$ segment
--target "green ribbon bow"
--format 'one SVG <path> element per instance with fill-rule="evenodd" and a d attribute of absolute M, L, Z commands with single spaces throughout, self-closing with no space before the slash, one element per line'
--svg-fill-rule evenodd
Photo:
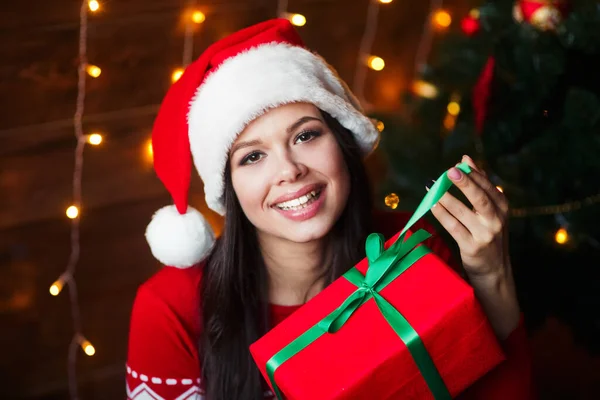
<path fill-rule="evenodd" d="M 384 239 L 381 234 L 373 233 L 366 239 L 366 254 L 370 266 L 364 276 L 354 267 L 342 276 L 358 288 L 335 310 L 284 347 L 267 361 L 266 368 L 268 376 L 278 400 L 282 400 L 283 396 L 275 380 L 275 371 L 285 362 L 325 334 L 333 334 L 342 328 L 355 311 L 369 300 L 374 299 L 381 313 L 388 323 L 407 347 L 435 399 L 440 400 L 452 399 L 419 335 L 401 313 L 379 294 L 381 290 L 398 277 L 423 256 L 431 252 L 426 246 L 418 246 L 432 235 L 421 229 L 405 240 L 406 232 L 437 203 L 453 184 L 445 171 L 431 188 L 405 226 L 397 239 L 388 249 L 384 251 Z M 467 174 L 471 172 L 470 167 L 464 162 L 456 167 Z"/>

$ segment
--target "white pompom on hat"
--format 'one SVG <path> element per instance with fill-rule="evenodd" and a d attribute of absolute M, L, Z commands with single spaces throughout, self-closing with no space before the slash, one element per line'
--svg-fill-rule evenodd
<path fill-rule="evenodd" d="M 310 103 L 329 114 L 352 133 L 364 155 L 370 153 L 378 144 L 379 134 L 373 122 L 365 115 L 357 100 L 337 74 L 321 57 L 307 49 L 289 21 L 284 19 L 274 19 L 241 30 L 213 44 L 194 62 L 187 67 L 180 79 L 171 86 L 162 103 L 155 121 L 152 134 L 154 165 L 157 174 L 173 198 L 174 206 L 165 207 L 156 212 L 146 231 L 146 237 L 153 255 L 165 265 L 183 268 L 193 266 L 206 258 L 214 246 L 215 236 L 209 224 L 198 211 L 188 206 L 188 194 L 191 176 L 192 160 L 204 184 L 205 197 L 208 207 L 221 215 L 225 214 L 223 199 L 225 167 L 232 144 L 247 125 L 270 109 L 286 104 L 301 102 Z"/>

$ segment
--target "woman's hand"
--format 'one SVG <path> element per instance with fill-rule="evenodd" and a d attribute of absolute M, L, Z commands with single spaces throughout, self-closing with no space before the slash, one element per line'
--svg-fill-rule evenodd
<path fill-rule="evenodd" d="M 504 195 L 489 181 L 484 172 L 478 169 L 470 157 L 464 155 L 462 161 L 467 163 L 473 171 L 468 175 L 455 168 L 448 170 L 448 176 L 462 192 L 473 206 L 473 209 L 468 208 L 465 204 L 447 192 L 432 209 L 432 213 L 458 244 L 464 269 L 498 337 L 503 339 L 517 326 L 520 314 L 514 283 L 508 248 L 508 203 Z"/>

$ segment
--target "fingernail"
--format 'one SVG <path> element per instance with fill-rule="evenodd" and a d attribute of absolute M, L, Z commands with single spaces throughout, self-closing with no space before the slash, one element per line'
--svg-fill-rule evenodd
<path fill-rule="evenodd" d="M 432 187 L 435 182 L 435 180 L 429 180 L 425 183 L 425 187 L 429 190 Z"/>
<path fill-rule="evenodd" d="M 451 179 L 457 181 L 461 179 L 462 175 L 462 174 L 459 169 L 458 169 L 454 167 L 449 170 L 448 175 Z"/>

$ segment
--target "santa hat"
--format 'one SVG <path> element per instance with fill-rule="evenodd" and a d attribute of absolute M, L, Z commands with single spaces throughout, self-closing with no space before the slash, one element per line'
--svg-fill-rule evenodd
<path fill-rule="evenodd" d="M 146 237 L 154 256 L 165 265 L 185 268 L 196 264 L 206 258 L 214 245 L 215 237 L 211 227 L 199 212 L 188 205 L 188 192 L 191 178 L 192 160 L 204 184 L 205 197 L 208 207 L 221 215 L 225 213 L 223 201 L 224 173 L 231 145 L 248 124 L 270 109 L 289 103 L 308 102 L 328 113 L 353 134 L 363 154 L 369 153 L 377 145 L 379 133 L 371 120 L 365 116 L 358 102 L 344 83 L 323 59 L 306 48 L 298 34 L 287 19 L 275 19 L 255 25 L 237 32 L 213 44 L 194 62 L 188 66 L 179 80 L 170 87 L 160 108 L 153 127 L 152 140 L 155 171 L 173 198 L 174 205 L 165 207 L 156 212 L 146 230 Z"/>

